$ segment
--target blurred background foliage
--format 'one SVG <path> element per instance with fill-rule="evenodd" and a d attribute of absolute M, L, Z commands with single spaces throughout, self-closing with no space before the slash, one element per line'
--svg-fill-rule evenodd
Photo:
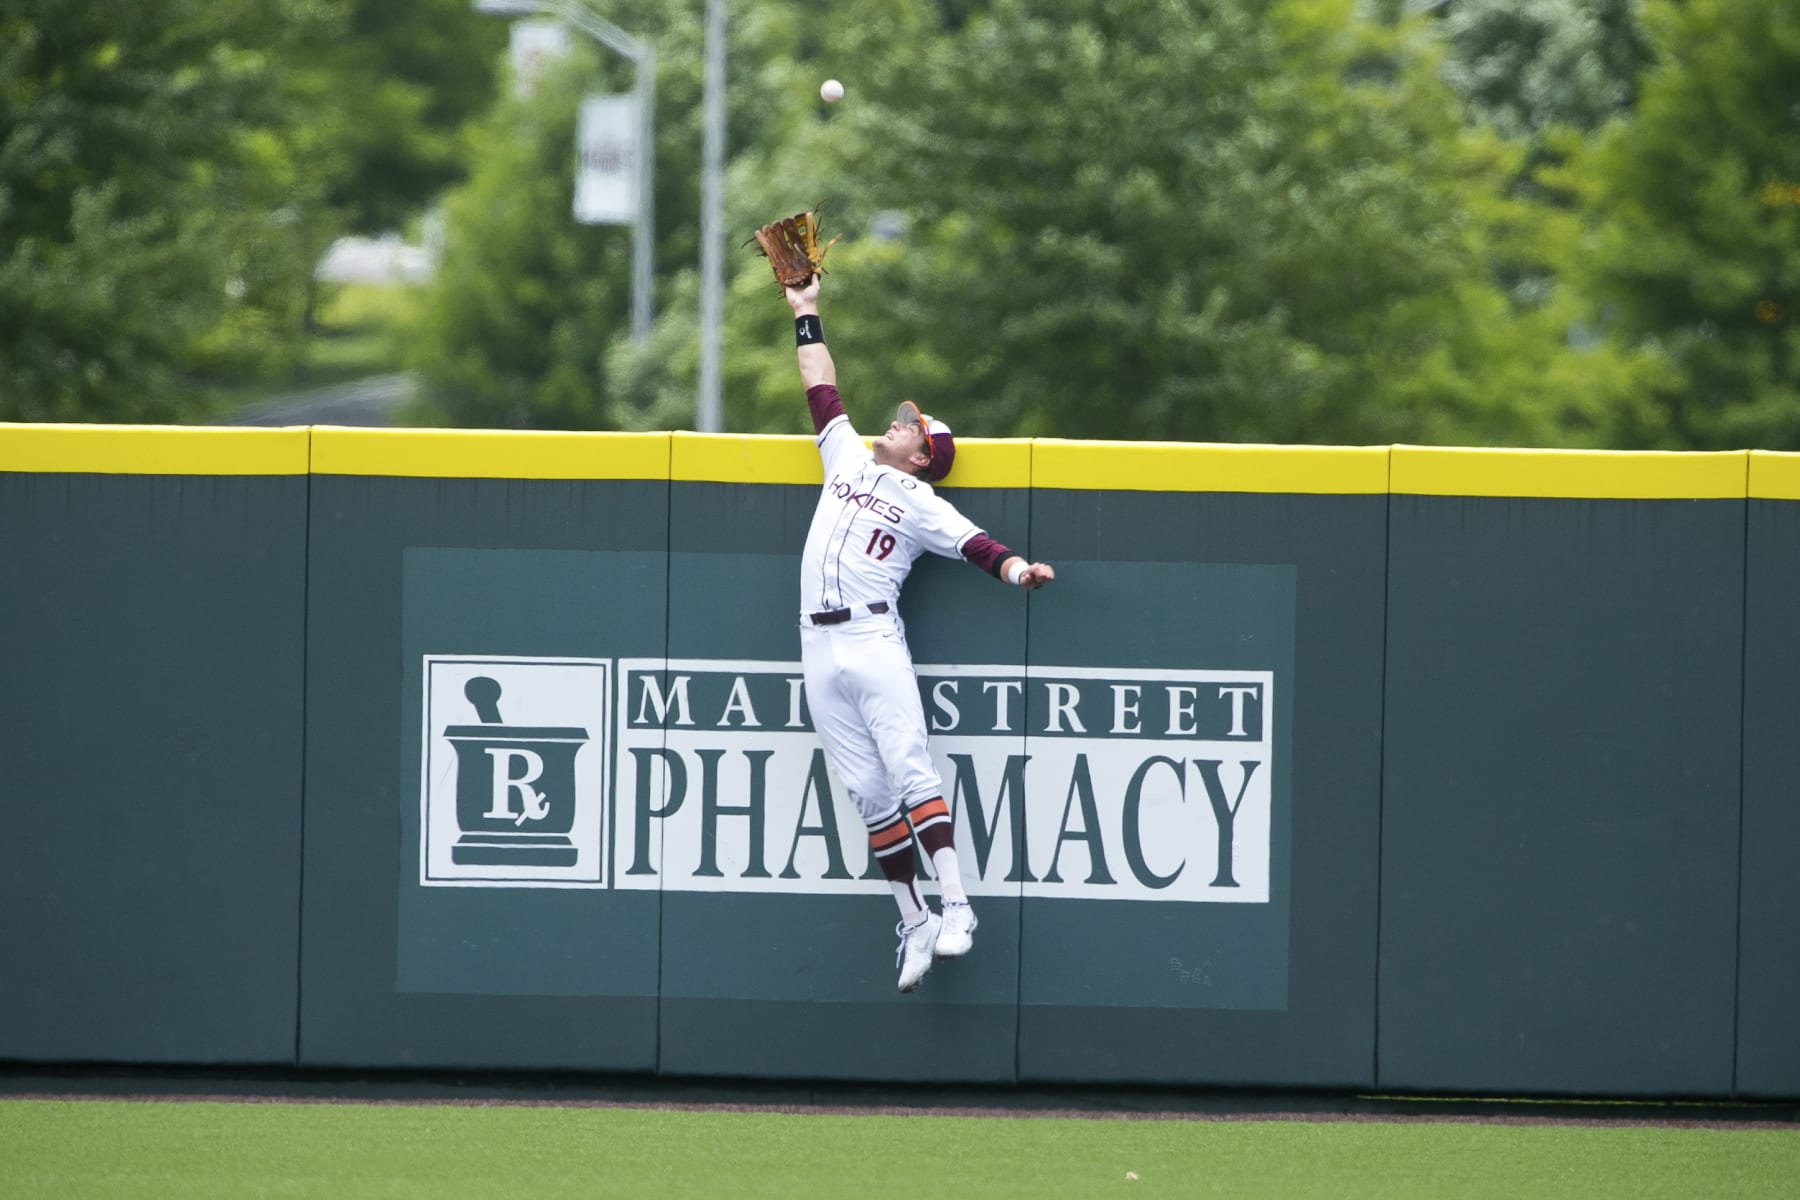
<path fill-rule="evenodd" d="M 724 425 L 733 431 L 804 432 L 788 315 L 761 259 L 739 245 L 759 223 L 815 205 L 834 235 L 822 305 L 847 404 L 864 426 L 907 397 L 974 435 L 1222 441 L 1800 449 L 1800 7 L 1787 0 L 1107 0 L 839 0 L 798 10 L 783 0 L 728 0 Z M 704 0 L 593 0 L 596 11 L 657 48 L 654 328 L 630 337 L 631 230 L 571 220 L 576 109 L 582 94 L 629 90 L 631 65 L 582 38 L 524 94 L 509 77 L 506 21 L 474 13 L 468 0 L 16 0 L 0 11 L 0 420 L 201 421 L 314 370 L 410 372 L 415 423 L 573 429 L 691 428 L 697 391 Z M 437 267 L 427 281 L 346 295 L 313 268 L 342 235 L 429 232 Z M 844 79 L 849 96 L 829 107 L 816 94 L 824 77 Z"/>

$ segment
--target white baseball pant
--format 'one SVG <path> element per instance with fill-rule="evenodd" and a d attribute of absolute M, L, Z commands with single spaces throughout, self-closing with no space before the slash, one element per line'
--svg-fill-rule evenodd
<path fill-rule="evenodd" d="M 828 761 L 856 805 L 866 825 L 872 827 L 892 817 L 902 804 L 909 808 L 942 794 L 942 783 L 930 756 L 925 719 L 903 623 L 892 612 L 861 616 L 833 626 L 802 625 L 802 663 L 807 703 Z"/>

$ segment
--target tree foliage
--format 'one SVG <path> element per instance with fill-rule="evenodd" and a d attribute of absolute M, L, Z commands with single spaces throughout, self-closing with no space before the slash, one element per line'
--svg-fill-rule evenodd
<path fill-rule="evenodd" d="M 1657 57 L 1643 78 L 1635 117 L 1612 125 L 1582 154 L 1562 181 L 1583 195 L 1586 235 L 1568 271 L 1594 302 L 1599 327 L 1623 345 L 1649 347 L 1671 360 L 1675 374 L 1652 393 L 1648 407 L 1618 429 L 1620 443 L 1663 447 L 1800 449 L 1800 9 L 1780 0 L 1659 0 L 1645 14 Z"/>
<path fill-rule="evenodd" d="M 311 299 L 313 267 L 326 244 L 349 229 L 397 226 L 457 176 L 463 154 L 455 132 L 470 113 L 489 104 L 501 23 L 478 20 L 463 0 L 153 0 L 121 5 L 103 0 L 22 0 L 0 10 L 0 418 L 175 421 L 205 416 L 209 380 L 278 374 L 298 352 Z"/>
<path fill-rule="evenodd" d="M 282 0 L 216 5 L 197 0 L 150 0 L 127 7 L 87 0 L 31 0 L 0 15 L 0 414 L 13 419 L 170 420 L 193 410 L 186 383 L 196 372 L 235 368 L 283 353 L 286 331 L 296 328 L 316 241 L 307 227 L 318 198 L 295 128 L 285 46 L 331 33 L 331 9 Z"/>
<path fill-rule="evenodd" d="M 838 0 L 828 20 L 799 21 L 781 0 L 731 0 L 727 76 L 725 419 L 733 430 L 802 430 L 786 307 L 743 237 L 767 219 L 821 203 L 828 232 L 845 235 L 830 259 L 825 316 L 851 412 L 866 423 L 908 396 L 974 434 L 1298 442 L 1422 442 L 1650 446 L 1800 446 L 1800 10 L 1775 0 L 1457 0 L 1442 17 L 1403 16 L 1398 0 L 1109 0 Z M 629 337 L 631 230 L 577 225 L 570 215 L 575 114 L 582 93 L 627 91 L 631 66 L 577 34 L 574 55 L 525 100 L 498 86 L 506 26 L 460 0 L 19 1 L 0 11 L 0 419 L 195 420 L 209 379 L 281 369 L 300 343 L 316 257 L 336 235 L 404 226 L 447 189 L 445 255 L 410 342 L 437 423 L 640 430 L 692 424 L 697 375 L 703 0 L 601 0 L 606 17 L 657 47 L 655 327 L 641 342 Z M 815 100 L 824 76 L 844 78 L 850 96 L 832 107 Z"/>
<path fill-rule="evenodd" d="M 1447 49 L 1444 77 L 1463 100 L 1469 118 L 1489 124 L 1509 138 L 1528 139 L 1555 125 L 1590 130 L 1633 108 L 1637 75 L 1649 58 L 1650 47 L 1638 19 L 1639 0 L 1483 0 L 1453 5 L 1441 25 Z"/>
<path fill-rule="evenodd" d="M 435 398 L 434 418 L 462 426 L 591 428 L 605 383 L 597 367 L 607 338 L 617 332 L 627 309 L 631 241 L 627 228 L 577 226 L 570 218 L 569 173 L 578 99 L 592 67 L 584 59 L 546 75 L 531 102 L 509 99 L 475 138 L 477 168 L 468 185 L 453 195 L 446 208 L 446 241 L 439 272 L 420 318 L 415 359 Z"/>
<path fill-rule="evenodd" d="M 795 198 L 824 191 L 858 232 L 895 217 L 907 232 L 898 241 L 859 236 L 826 286 L 844 371 L 879 409 L 905 396 L 950 414 L 965 410 L 981 433 L 1087 437 L 1324 442 L 1412 440 L 1543 441 L 1560 437 L 1565 408 L 1588 405 L 1552 372 L 1525 389 L 1499 387 L 1481 373 L 1531 335 L 1485 281 L 1483 232 L 1470 209 L 1494 185 L 1492 144 L 1465 138 L 1455 101 L 1405 33 L 1356 22 L 1349 3 L 1226 3 L 1199 8 L 1135 0 L 1106 5 L 996 0 L 910 58 L 881 56 L 897 21 L 860 23 L 858 104 L 775 171 Z M 1535 357 L 1546 366 L 1569 352 L 1553 342 Z M 1394 65 L 1380 74 L 1359 69 L 1377 55 Z"/>
<path fill-rule="evenodd" d="M 930 0 L 861 0 L 797 38 L 779 5 L 733 6 L 727 227 L 741 235 L 771 217 L 821 202 L 829 232 L 843 234 L 826 283 L 828 322 L 852 414 L 871 420 L 909 396 L 986 435 L 1339 442 L 1603 443 L 1661 368 L 1657 356 L 1614 344 L 1570 344 L 1583 316 L 1578 294 L 1546 285 L 1525 296 L 1511 281 L 1538 276 L 1573 235 L 1566 211 L 1514 187 L 1530 147 L 1484 123 L 1472 128 L 1444 76 L 1440 43 L 1413 27 L 1359 22 L 1350 0 L 1233 1 L 1200 9 L 1153 0 L 943 3 Z M 696 251 L 699 80 L 697 6 L 662 18 L 658 151 L 658 321 L 644 343 L 624 337 L 625 231 L 579 231 L 567 218 L 569 92 L 498 119 L 536 147 L 488 145 L 484 174 L 452 211 L 452 249 L 418 344 L 440 420 L 640 429 L 691 422 L 698 354 Z M 738 247 L 730 258 L 724 365 L 726 426 L 765 431 L 803 429 L 783 306 L 760 260 Z M 830 109 L 810 99 L 820 77 L 845 75 L 852 95 Z M 539 176 L 555 183 L 529 205 L 501 201 Z M 566 251 L 608 237 L 616 252 L 596 258 Z"/>
<path fill-rule="evenodd" d="M 400 229 L 446 190 L 466 178 L 465 128 L 492 108 L 506 33 L 505 23 L 475 11 L 469 0 L 350 0 L 343 38 L 330 44 L 312 69 L 320 86 L 337 101 L 338 121 L 329 133 L 338 157 L 326 197 L 352 231 L 371 234 Z"/>
<path fill-rule="evenodd" d="M 629 91 L 633 72 L 628 62 L 579 38 L 568 60 L 544 76 L 531 97 L 504 96 L 475 137 L 473 177 L 448 201 L 443 265 L 427 296 L 413 339 L 413 363 L 422 375 L 428 399 L 420 419 L 439 422 L 545 428 L 666 428 L 693 423 L 697 346 L 696 321 L 704 83 L 702 6 L 637 0 L 608 7 L 612 22 L 656 48 L 655 246 L 654 330 L 644 345 L 630 340 L 632 230 L 625 226 L 581 226 L 571 217 L 576 113 L 582 94 Z M 771 5 L 734 7 L 727 71 L 726 143 L 746 159 L 786 140 L 801 123 L 791 90 L 796 82 L 790 13 Z"/>

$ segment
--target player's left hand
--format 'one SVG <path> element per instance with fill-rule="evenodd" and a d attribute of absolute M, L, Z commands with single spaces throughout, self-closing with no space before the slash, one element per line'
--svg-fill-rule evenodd
<path fill-rule="evenodd" d="M 804 285 L 783 287 L 785 297 L 796 315 L 816 314 L 820 290 L 821 276 L 814 274 Z"/>
<path fill-rule="evenodd" d="M 1026 590 L 1034 590 L 1054 581 L 1055 575 L 1054 569 L 1049 563 L 1032 563 L 1026 567 L 1020 578 L 1020 586 Z"/>

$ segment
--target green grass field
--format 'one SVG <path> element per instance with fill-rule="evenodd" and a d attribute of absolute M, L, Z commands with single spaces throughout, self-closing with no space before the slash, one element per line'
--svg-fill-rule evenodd
<path fill-rule="evenodd" d="M 1761 1129 L 1380 1121 L 1233 1120 L 834 1114 L 668 1110 L 592 1107 L 0 1100 L 0 1197 L 420 1197 L 776 1197 L 939 1198 L 1099 1196 L 1142 1197 L 1792 1197 L 1800 1194 L 1800 1131 L 1787 1127 Z"/>

